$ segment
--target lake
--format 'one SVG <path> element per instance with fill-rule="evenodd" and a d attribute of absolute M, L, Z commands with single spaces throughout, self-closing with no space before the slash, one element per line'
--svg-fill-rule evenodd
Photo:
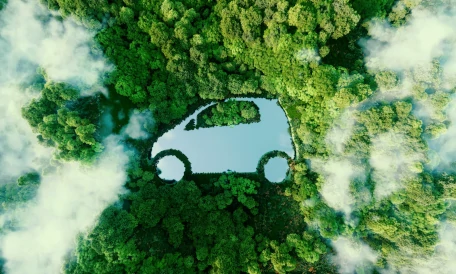
<path fill-rule="evenodd" d="M 242 99 L 234 99 L 238 100 L 252 101 L 259 107 L 260 117 L 260 122 L 233 126 L 222 126 L 207 128 L 200 128 L 193 130 L 185 130 L 185 126 L 202 111 L 213 104 L 206 105 L 188 117 L 180 124 L 163 135 L 154 143 L 151 154 L 152 158 L 161 151 L 169 149 L 178 149 L 187 156 L 192 166 L 192 173 L 221 173 L 229 170 L 237 172 L 255 172 L 259 160 L 264 154 L 273 150 L 285 151 L 292 159 L 295 155 L 289 130 L 288 122 L 285 113 L 276 100 L 271 100 L 260 98 Z M 159 161 L 159 167 L 164 173 L 164 169 L 168 169 L 175 173 L 181 170 L 177 159 L 172 161 L 163 159 Z M 271 159 L 269 163 L 277 164 L 277 173 L 283 172 L 283 163 Z M 278 174 L 274 175 L 268 174 L 277 179 Z M 180 173 L 174 177 L 181 177 Z"/>

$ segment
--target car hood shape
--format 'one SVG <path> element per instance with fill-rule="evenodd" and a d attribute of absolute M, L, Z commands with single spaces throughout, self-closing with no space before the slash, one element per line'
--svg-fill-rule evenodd
<path fill-rule="evenodd" d="M 259 123 L 241 124 L 234 126 L 219 126 L 208 128 L 200 128 L 192 130 L 185 130 L 185 126 L 189 123 L 191 119 L 195 119 L 200 112 L 213 104 L 207 105 L 199 109 L 177 126 L 163 135 L 154 143 L 151 154 L 152 157 L 164 150 L 171 149 L 175 149 L 179 150 L 186 155 L 191 163 L 193 173 L 217 173 L 224 172 L 229 170 L 237 172 L 254 172 L 261 157 L 266 153 L 275 150 L 285 151 L 292 158 L 294 158 L 294 150 L 289 132 L 289 125 L 284 111 L 279 105 L 277 100 L 271 100 L 259 98 L 234 99 L 240 101 L 253 101 L 259 108 L 261 119 Z"/>

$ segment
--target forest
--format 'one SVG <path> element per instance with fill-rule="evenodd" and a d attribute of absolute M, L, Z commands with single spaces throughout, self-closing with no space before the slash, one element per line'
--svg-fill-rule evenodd
<path fill-rule="evenodd" d="M 36 19 L 44 22 L 72 20 L 95 35 L 88 54 L 98 61 L 104 55 L 112 70 L 100 72 L 99 92 L 87 94 L 88 87 L 79 81 L 56 79 L 56 73 L 43 62 L 33 65 L 33 77 L 19 83 L 20 91 L 36 94 L 20 105 L 20 118 L 25 120 L 39 146 L 52 151 L 44 168 L 29 168 L 8 177 L 0 171 L 0 273 L 20 273 L 11 262 L 7 235 L 26 229 L 17 218 L 48 186 L 54 171 L 76 163 L 88 174 L 91 166 L 103 166 L 105 155 L 111 150 L 110 135 L 125 136 L 119 143 L 129 153 L 115 155 L 126 163 L 121 167 L 125 174 L 114 198 L 103 198 L 107 204 L 87 227 L 69 240 L 74 245 L 61 251 L 59 271 L 63 273 L 349 273 L 453 273 L 456 253 L 456 147 L 451 143 L 456 134 L 455 102 L 456 72 L 453 63 L 456 33 L 452 30 L 456 17 L 453 0 L 99 0 L 39 0 L 49 14 Z M 188 129 L 256 122 L 262 118 L 253 102 L 229 100 L 247 97 L 278 99 L 288 118 L 296 157 L 289 161 L 291 176 L 279 184 L 270 183 L 257 173 L 189 174 L 173 185 L 160 179 L 149 153 L 153 143 L 200 107 L 215 102 Z M 128 132 L 134 116 L 143 133 L 135 136 Z M 0 19 L 8 10 L 8 5 L 21 0 L 0 0 Z M 1 138 L 9 129 L 0 125 L 0 154 L 8 149 Z M 7 94 L 8 86 L 0 75 L 0 94 Z M 7 32 L 2 31 L 0 20 L 0 47 Z M 86 184 L 109 180 L 107 175 Z M 9 119 L 4 113 L 0 102 L 0 119 Z M 90 200 L 89 207 L 99 202 Z"/>

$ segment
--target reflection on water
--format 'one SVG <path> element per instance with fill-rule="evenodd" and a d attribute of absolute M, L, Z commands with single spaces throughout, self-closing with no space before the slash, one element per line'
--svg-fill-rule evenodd
<path fill-rule="evenodd" d="M 202 128 L 188 131 L 184 129 L 187 124 L 192 118 L 196 118 L 197 114 L 210 105 L 201 108 L 182 122 L 182 123 L 159 138 L 152 148 L 152 158 L 162 150 L 171 149 L 177 149 L 183 152 L 188 158 L 192 166 L 192 171 L 196 173 L 211 172 L 223 172 L 229 170 L 240 172 L 255 172 L 259 159 L 266 153 L 273 150 L 278 150 L 286 152 L 290 157 L 294 158 L 294 152 L 290 135 L 288 131 L 288 126 L 287 119 L 283 110 L 278 104 L 276 100 L 270 100 L 259 98 L 250 99 L 235 99 L 252 101 L 259 107 L 261 119 L 260 123 L 242 124 L 235 126 L 224 126 L 208 128 Z M 169 170 L 176 170 L 173 164 L 169 163 Z"/>
<path fill-rule="evenodd" d="M 281 182 L 285 179 L 288 168 L 288 164 L 286 159 L 281 157 L 277 157 L 270 159 L 267 163 L 264 168 L 265 170 L 265 176 L 270 182 L 277 183 Z"/>
<path fill-rule="evenodd" d="M 166 156 L 164 157 L 158 161 L 157 166 L 159 170 L 160 168 L 161 173 L 160 173 L 159 177 L 165 180 L 174 180 L 179 181 L 183 177 L 185 170 L 184 164 L 176 157 L 174 156 Z"/>

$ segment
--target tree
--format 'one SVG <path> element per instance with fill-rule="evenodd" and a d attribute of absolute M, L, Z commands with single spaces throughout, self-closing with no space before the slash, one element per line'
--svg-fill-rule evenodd
<path fill-rule="evenodd" d="M 122 7 L 120 10 L 119 14 L 119 18 L 122 23 L 128 24 L 134 20 L 134 12 L 131 8 L 127 7 Z"/>
<path fill-rule="evenodd" d="M 311 32 L 316 28 L 317 24 L 317 20 L 315 17 L 316 12 L 314 7 L 310 5 L 306 5 L 304 6 L 300 4 L 296 4 L 296 5 L 289 9 L 288 19 L 289 25 L 297 27 L 299 31 L 306 32 Z"/>
<path fill-rule="evenodd" d="M 17 183 L 19 186 L 36 185 L 40 184 L 40 179 L 41 177 L 39 173 L 35 172 L 30 172 L 18 178 Z"/>
<path fill-rule="evenodd" d="M 67 160 L 79 160 L 87 162 L 94 160 L 95 156 L 102 151 L 103 147 L 97 139 L 97 125 L 99 115 L 90 114 L 89 110 L 75 100 L 78 95 L 78 91 L 67 85 L 62 83 L 47 82 L 41 92 L 41 98 L 33 100 L 22 109 L 22 115 L 35 130 L 41 143 L 52 146 L 56 146 L 58 150 L 57 156 L 62 159 Z M 80 111 L 73 111 L 68 108 L 71 104 Z M 92 120 L 80 117 L 83 115 L 89 116 Z M 97 111 L 96 107 L 90 111 L 91 112 Z"/>

